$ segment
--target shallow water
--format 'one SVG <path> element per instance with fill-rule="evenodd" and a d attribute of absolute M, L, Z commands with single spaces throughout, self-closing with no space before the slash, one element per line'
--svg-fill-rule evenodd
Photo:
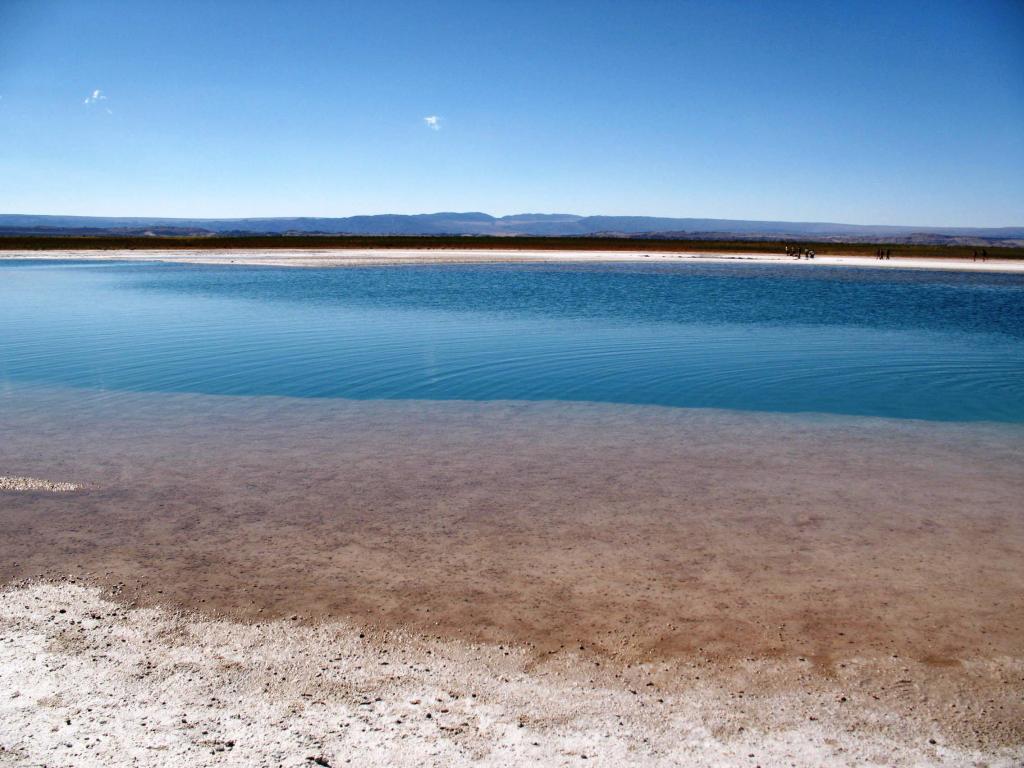
<path fill-rule="evenodd" d="M 797 267 L 784 265 L 457 265 L 312 269 L 24 261 L 0 263 L 0 382 L 25 386 L 70 386 L 84 389 L 371 399 L 480 400 L 563 400 L 787 412 L 801 411 L 939 420 L 1024 422 L 1024 277 L 1015 275 Z"/>
<path fill-rule="evenodd" d="M 776 653 L 827 658 L 879 653 L 942 659 L 1019 653 L 1024 635 L 1024 520 L 1019 501 L 1024 495 L 1024 425 L 951 423 L 563 402 L 496 402 L 247 397 L 112 392 L 83 399 L 80 390 L 0 390 L 0 474 L 73 482 L 85 486 L 74 493 L 0 493 L 0 583 L 71 575 L 106 586 L 123 585 L 125 598 L 255 618 L 275 616 L 336 617 L 475 640 L 523 642 L 550 649 L 583 641 L 603 653 L 672 656 L 709 652 L 731 658 Z"/>

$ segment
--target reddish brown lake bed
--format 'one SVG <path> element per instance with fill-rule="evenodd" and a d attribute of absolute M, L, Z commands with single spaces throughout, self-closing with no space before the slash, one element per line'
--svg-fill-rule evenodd
<path fill-rule="evenodd" d="M 0 576 L 6 581 L 77 574 L 143 604 L 164 603 L 242 618 L 350 618 L 367 624 L 410 627 L 446 636 L 532 644 L 542 651 L 571 644 L 618 656 L 809 656 L 826 665 L 851 654 L 898 654 L 946 665 L 966 656 L 1018 655 L 1024 644 L 1024 440 L 1018 427 L 775 415 L 589 404 L 312 401 L 181 396 L 127 396 L 128 408 L 115 397 L 77 413 L 71 398 L 56 394 L 4 411 L 0 457 L 5 472 L 87 484 L 74 494 L 6 493 L 0 496 Z"/>

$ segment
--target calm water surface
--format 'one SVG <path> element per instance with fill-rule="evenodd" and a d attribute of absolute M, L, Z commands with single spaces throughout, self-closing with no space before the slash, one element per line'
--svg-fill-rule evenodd
<path fill-rule="evenodd" d="M 710 264 L 405 266 L 329 269 L 25 261 L 0 261 L 0 385 L 69 386 L 91 390 L 193 392 L 212 394 L 369 398 L 578 400 L 789 412 L 803 411 L 925 419 L 1024 422 L 1024 277 L 1016 275 L 850 269 L 797 265 Z"/>

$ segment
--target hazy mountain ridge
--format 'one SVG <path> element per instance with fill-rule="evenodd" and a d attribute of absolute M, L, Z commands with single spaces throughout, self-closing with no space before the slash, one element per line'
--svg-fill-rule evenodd
<path fill-rule="evenodd" d="M 309 234 L 370 235 L 610 236 L 685 239 L 807 239 L 853 241 L 886 239 L 895 242 L 950 243 L 969 244 L 975 240 L 1014 246 L 1024 239 L 1024 227 L 979 228 L 864 225 L 822 222 L 800 222 L 630 216 L 588 216 L 528 213 L 497 217 L 482 212 L 441 212 L 411 215 L 395 214 L 365 215 L 338 218 L 294 217 L 218 219 L 138 217 L 106 217 L 12 214 L 0 214 L 0 234 L 83 234 L 168 236 L 172 235 Z"/>

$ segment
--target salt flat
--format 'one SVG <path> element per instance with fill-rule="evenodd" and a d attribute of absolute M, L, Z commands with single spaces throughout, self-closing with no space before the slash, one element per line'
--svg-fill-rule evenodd
<path fill-rule="evenodd" d="M 365 266 L 397 264 L 556 262 L 660 262 L 795 263 L 811 268 L 818 266 L 841 266 L 886 269 L 931 269 L 985 272 L 1024 272 L 1024 261 L 993 258 L 983 261 L 949 258 L 906 258 L 897 256 L 887 260 L 858 256 L 817 256 L 813 260 L 799 259 L 776 253 L 727 254 L 708 252 L 580 251 L 555 251 L 508 249 L 425 249 L 411 250 L 389 249 L 342 249 L 176 250 L 155 248 L 150 250 L 80 250 L 16 251 L 0 253 L 0 259 L 64 259 L 173 262 L 177 263 L 317 267 Z"/>
<path fill-rule="evenodd" d="M 646 663 L 623 668 L 604 666 L 585 652 L 570 648 L 539 661 L 524 647 L 461 643 L 401 632 L 369 633 L 342 621 L 300 627 L 286 620 L 246 625 L 159 609 L 136 609 L 103 598 L 97 589 L 64 583 L 24 585 L 0 593 L 0 764 L 100 766 L 341 766 L 597 765 L 602 766 L 811 766 L 1020 765 L 1024 747 L 971 738 L 969 725 L 957 727 L 945 697 L 955 696 L 947 678 L 914 661 L 852 659 L 829 678 L 814 674 L 806 660 L 756 660 L 720 665 L 696 659 L 684 664 Z M 953 678 L 990 691 L 985 702 L 968 695 L 955 698 L 967 718 L 972 707 L 1006 708 L 1010 718 L 1023 669 L 1019 661 L 1001 659 L 967 663 Z"/>

